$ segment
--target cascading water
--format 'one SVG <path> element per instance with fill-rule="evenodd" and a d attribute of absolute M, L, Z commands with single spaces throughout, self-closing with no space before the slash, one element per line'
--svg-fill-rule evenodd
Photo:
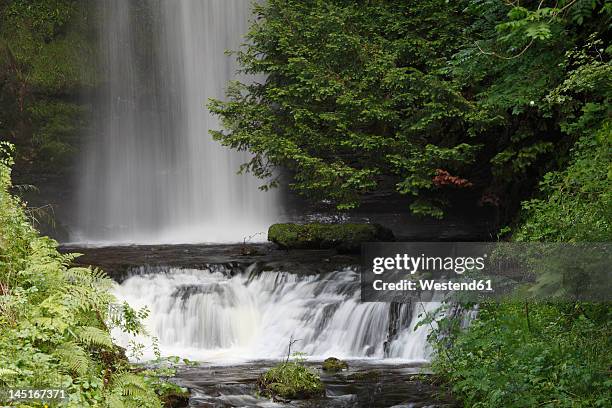
<path fill-rule="evenodd" d="M 123 0 L 104 0 L 100 2 L 102 26 L 100 37 L 102 87 L 93 104 L 96 114 L 80 182 L 78 225 L 72 240 L 90 242 L 143 243 L 238 242 L 246 236 L 263 231 L 274 221 L 277 205 L 274 193 L 258 191 L 259 182 L 252 177 L 236 175 L 239 165 L 248 159 L 246 155 L 230 151 L 211 139 L 208 131 L 218 126 L 217 120 L 204 108 L 209 98 L 222 98 L 228 81 L 235 78 L 236 62 L 224 54 L 225 50 L 238 48 L 246 31 L 250 14 L 250 2 L 245 0 L 186 0 L 176 1 L 154 0 L 131 1 Z"/>
<path fill-rule="evenodd" d="M 79 226 L 75 240 L 93 243 L 173 243 L 239 241 L 254 233 L 264 231 L 276 218 L 277 201 L 275 194 L 257 190 L 258 181 L 248 176 L 236 176 L 236 169 L 249 157 L 225 149 L 212 140 L 207 131 L 219 125 L 204 107 L 209 98 L 222 98 L 228 81 L 235 77 L 236 63 L 223 51 L 238 48 L 250 14 L 249 0 L 103 0 L 99 2 L 103 26 L 100 37 L 102 86 L 93 104 L 96 115 L 84 164 L 80 190 Z M 316 359 L 330 357 L 421 362 L 428 360 L 427 327 L 415 328 L 421 312 L 434 310 L 437 305 L 401 305 L 359 302 L 359 275 L 351 269 L 309 276 L 282 272 L 263 272 L 255 274 L 248 270 L 234 273 L 219 265 L 200 270 L 165 267 L 140 270 L 116 288 L 116 296 L 135 307 L 148 306 L 151 314 L 146 323 L 158 341 L 162 354 L 220 363 L 264 359 L 284 359 L 290 339 L 299 339 L 294 348 Z M 125 346 L 129 340 L 125 334 L 114 333 Z"/>
<path fill-rule="evenodd" d="M 248 271 L 232 275 L 223 267 L 202 270 L 169 268 L 143 269 L 122 283 L 116 290 L 117 297 L 136 307 L 148 306 L 151 312 L 147 325 L 151 333 L 157 337 L 163 354 L 178 355 L 197 360 L 225 362 L 282 358 L 286 356 L 288 343 L 291 338 L 299 340 L 293 348 L 315 359 L 328 357 L 388 359 L 419 362 L 426 361 L 430 352 L 426 339 L 428 328 L 424 326 L 414 329 L 424 310 L 431 312 L 438 306 L 433 303 L 425 303 L 419 308 L 402 305 L 395 317 L 396 333 L 390 334 L 391 305 L 387 303 L 361 303 L 359 297 L 359 274 L 349 269 L 322 275 L 303 276 L 282 272 L 262 272 L 251 277 Z M 119 335 L 121 341 L 126 343 L 128 339 Z"/>

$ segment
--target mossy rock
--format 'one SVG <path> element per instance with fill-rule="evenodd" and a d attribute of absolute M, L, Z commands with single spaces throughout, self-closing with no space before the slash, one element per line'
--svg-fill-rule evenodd
<path fill-rule="evenodd" d="M 435 382 L 436 378 L 437 377 L 431 374 L 420 373 L 418 374 L 414 374 L 410 375 L 407 377 L 407 381 L 414 382 L 423 382 L 428 383 Z"/>
<path fill-rule="evenodd" d="M 356 380 L 360 381 L 371 380 L 378 380 L 382 374 L 378 371 L 374 370 L 370 371 L 365 371 L 357 372 L 347 376 L 346 378 L 350 380 Z"/>
<path fill-rule="evenodd" d="M 160 395 L 160 400 L 162 401 L 164 408 L 184 408 L 189 406 L 189 402 L 190 394 L 188 391 L 176 390 L 168 390 Z"/>
<path fill-rule="evenodd" d="M 325 371 L 332 372 L 337 372 L 341 371 L 346 370 L 348 369 L 348 365 L 346 362 L 334 357 L 330 357 L 326 359 L 325 359 L 322 365 L 322 369 Z"/>
<path fill-rule="evenodd" d="M 261 394 L 275 399 L 287 400 L 316 398 L 325 396 L 325 386 L 316 374 L 306 367 L 298 363 L 291 362 L 282 363 L 272 368 L 260 376 L 257 382 L 258 387 Z"/>
<path fill-rule="evenodd" d="M 394 241 L 395 237 L 390 230 L 378 224 L 331 224 L 313 223 L 305 224 L 283 223 L 270 226 L 268 233 L 268 240 L 276 244 L 282 249 L 327 249 L 336 248 L 339 252 L 348 253 L 358 253 L 363 242 L 375 242 Z"/>

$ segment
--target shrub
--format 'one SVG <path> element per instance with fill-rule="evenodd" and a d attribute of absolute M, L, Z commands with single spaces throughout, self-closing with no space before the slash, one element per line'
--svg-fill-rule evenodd
<path fill-rule="evenodd" d="M 608 407 L 612 405 L 612 384 L 609 378 L 610 357 L 608 352 L 612 346 L 609 323 L 612 315 L 607 305 L 553 304 L 488 303 L 481 305 L 478 319 L 466 330 L 437 342 L 438 353 L 433 366 L 435 372 L 442 373 L 453 392 L 463 403 L 465 407 Z"/>
<path fill-rule="evenodd" d="M 110 314 L 115 300 L 109 290 L 113 282 L 100 270 L 68 267 L 76 255 L 62 255 L 57 250 L 57 243 L 49 238 L 39 236 L 29 221 L 25 205 L 11 194 L 10 167 L 12 160 L 6 157 L 8 144 L 0 144 L 0 196 L 0 388 L 64 388 L 70 395 L 65 406 L 78 408 L 98 406 L 121 407 L 160 407 L 161 403 L 152 385 L 155 380 L 133 372 L 122 350 L 113 343 L 110 332 L 113 326 L 132 333 L 143 333 L 138 317 L 144 317 L 145 311 L 135 312 L 127 304 L 118 306 L 120 313 Z"/>
<path fill-rule="evenodd" d="M 297 362 L 285 362 L 277 365 L 266 372 L 258 378 L 258 385 L 260 392 L 264 395 L 275 398 L 290 399 L 305 399 L 321 397 L 325 395 L 325 388 L 319 377 L 307 367 Z"/>
<path fill-rule="evenodd" d="M 334 357 L 330 357 L 326 359 L 325 359 L 322 365 L 322 369 L 325 371 L 334 372 L 336 372 L 349 369 L 348 368 L 348 364 L 344 361 L 338 359 Z"/>

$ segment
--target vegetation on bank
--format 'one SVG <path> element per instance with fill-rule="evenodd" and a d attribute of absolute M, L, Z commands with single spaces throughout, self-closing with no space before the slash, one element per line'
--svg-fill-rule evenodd
<path fill-rule="evenodd" d="M 145 375 L 132 367 L 128 361 L 124 350 L 116 345 L 111 338 L 110 330 L 116 328 L 133 334 L 144 332 L 139 320 L 145 316 L 146 311 L 135 311 L 126 304 L 118 305 L 110 292 L 112 281 L 97 269 L 69 267 L 75 255 L 62 255 L 56 250 L 57 243 L 46 237 L 41 237 L 31 225 L 31 220 L 25 205 L 10 193 L 11 186 L 10 173 L 11 160 L 5 155 L 8 145 L 0 143 L 0 388 L 21 388 L 64 389 L 67 393 L 66 407 L 162 407 L 158 393 L 180 390 L 175 386 L 164 382 L 161 376 L 168 374 L 150 371 Z M 23 406 L 43 406 L 38 401 Z"/>
<path fill-rule="evenodd" d="M 612 380 L 609 373 L 612 362 L 612 308 L 609 303 L 572 302 L 568 301 L 532 302 L 483 303 L 478 306 L 478 316 L 467 329 L 461 329 L 457 320 L 449 317 L 439 320 L 439 329 L 433 332 L 430 337 L 436 351 L 433 370 L 442 377 L 455 396 L 467 407 L 612 407 Z M 612 179 L 610 157 L 612 139 L 609 121 L 593 134 L 582 136 L 573 150 L 570 162 L 564 170 L 547 173 L 541 184 L 541 197 L 523 203 L 523 218 L 513 236 L 515 240 L 558 242 L 610 242 L 612 238 L 610 226 L 612 222 Z M 464 308 L 469 309 L 475 305 L 465 303 Z"/>
<path fill-rule="evenodd" d="M 445 333 L 435 332 L 432 338 L 437 353 L 433 365 L 434 371 L 442 377 L 454 396 L 461 401 L 465 407 L 603 407 L 612 406 L 612 383 L 610 375 L 612 340 L 610 323 L 612 316 L 609 304 L 563 303 L 485 303 L 479 305 L 479 313 L 468 329 L 461 330 L 456 323 L 447 319 L 440 322 Z"/>
<path fill-rule="evenodd" d="M 82 96 L 93 89 L 96 83 L 95 26 L 92 22 L 94 9 L 89 1 L 75 0 L 0 0 L 0 138 L 17 146 L 16 159 L 23 171 L 33 169 L 60 172 L 70 164 L 80 145 L 80 136 L 86 128 L 90 108 L 82 102 Z"/>
<path fill-rule="evenodd" d="M 609 38 L 611 7 L 608 1 L 577 0 L 512 2 L 499 0 L 423 1 L 394 0 L 375 2 L 273 0 L 257 4 L 247 43 L 236 55 L 246 73 L 261 75 L 266 80 L 230 85 L 227 101 L 213 100 L 208 107 L 222 119 L 225 130 L 211 132 L 225 146 L 252 151 L 253 157 L 242 169 L 263 177 L 272 176 L 276 165 L 294 171 L 293 189 L 315 199 L 331 200 L 341 209 L 356 207 L 364 194 L 392 189 L 411 198 L 411 212 L 442 217 L 444 208 L 460 196 L 476 205 L 498 207 L 501 222 L 511 221 L 520 202 L 532 193 L 539 177 L 549 169 L 563 164 L 567 152 L 578 137 L 567 121 L 586 114 L 594 118 L 609 115 L 609 82 L 603 72 L 608 71 L 611 49 L 604 39 Z"/>
<path fill-rule="evenodd" d="M 338 224 L 333 224 L 313 223 L 305 224 L 283 223 L 270 226 L 268 232 L 268 240 L 285 249 L 324 249 L 335 248 L 341 252 L 359 252 L 362 243 L 369 242 L 386 242 L 395 240 L 393 233 L 388 229 L 376 224 L 356 224 L 352 223 Z"/>
<path fill-rule="evenodd" d="M 608 407 L 612 405 L 612 381 L 610 375 L 612 364 L 612 309 L 609 303 L 567 302 L 548 303 L 484 303 L 479 305 L 478 317 L 467 330 L 460 329 L 457 319 L 446 318 L 439 321 L 439 329 L 430 336 L 437 352 L 433 367 L 446 381 L 456 397 L 461 399 L 466 407 Z M 523 218 L 513 236 L 518 241 L 575 242 L 612 242 L 612 203 L 610 154 L 612 141 L 609 122 L 605 122 L 591 134 L 587 129 L 574 148 L 568 165 L 564 170 L 547 173 L 541 184 L 542 197 L 524 202 Z"/>
<path fill-rule="evenodd" d="M 549 303 L 484 303 L 479 305 L 478 317 L 467 330 L 460 329 L 458 321 L 449 318 L 441 319 L 439 329 L 430 336 L 437 352 L 433 367 L 446 381 L 456 397 L 460 398 L 466 407 L 612 407 L 612 382 L 610 371 L 612 364 L 612 309 L 609 303 L 565 302 Z M 612 128 L 609 120 L 593 119 L 592 113 L 607 109 L 592 103 L 583 115 L 569 119 L 566 125 L 578 134 L 578 141 L 573 148 L 566 168 L 547 173 L 540 184 L 540 196 L 524 202 L 520 221 L 513 232 L 513 239 L 517 241 L 572 242 L 612 242 L 612 166 L 610 161 L 612 148 Z M 597 74 L 597 69 L 592 69 L 572 78 L 584 84 Z M 603 71 L 609 76 L 611 71 L 608 65 Z M 575 82 L 566 80 L 567 90 Z"/>

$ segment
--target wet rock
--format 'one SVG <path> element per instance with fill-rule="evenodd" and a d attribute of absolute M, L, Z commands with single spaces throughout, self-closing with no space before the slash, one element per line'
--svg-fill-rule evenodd
<path fill-rule="evenodd" d="M 67 246 L 60 247 L 61 253 L 79 253 L 84 255 L 75 260 L 75 265 L 86 267 L 93 265 L 102 269 L 119 284 L 133 275 L 164 272 L 170 268 L 203 269 L 222 273 L 228 276 L 245 272 L 252 276 L 256 276 L 263 271 L 285 271 L 301 275 L 312 275 L 340 270 L 361 263 L 357 255 L 339 254 L 333 249 L 311 250 L 313 249 L 288 251 L 279 249 L 273 244 L 249 244 L 258 251 L 251 256 L 241 254 L 242 244 L 190 244 L 188 245 L 156 245 L 134 246 L 89 247 Z"/>
<path fill-rule="evenodd" d="M 379 379 L 381 375 L 380 371 L 372 370 L 370 371 L 362 371 L 351 374 L 346 377 L 347 379 L 352 380 L 362 381 L 365 380 L 375 380 Z"/>
<path fill-rule="evenodd" d="M 253 256 L 260 255 L 259 251 L 257 247 L 253 245 L 247 245 L 245 244 L 241 246 L 240 250 L 240 254 L 243 256 Z"/>

